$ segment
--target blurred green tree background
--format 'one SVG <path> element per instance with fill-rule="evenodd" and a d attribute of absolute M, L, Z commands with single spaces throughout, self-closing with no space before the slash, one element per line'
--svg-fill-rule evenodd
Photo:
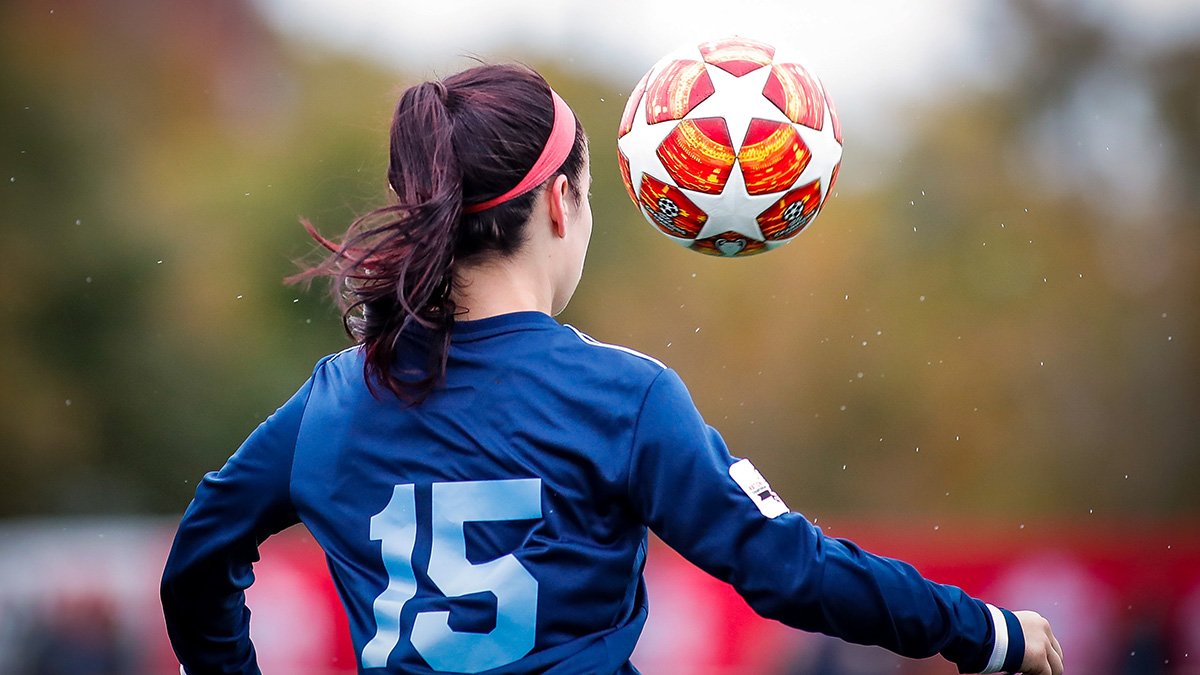
<path fill-rule="evenodd" d="M 612 140 L 631 82 L 572 69 L 564 60 L 529 58 L 572 103 L 592 137 L 596 227 L 584 282 L 563 319 L 606 341 L 625 344 L 665 360 L 687 380 L 701 410 L 739 455 L 752 457 L 792 507 L 814 517 L 844 513 L 936 523 L 959 519 L 1200 517 L 1200 216 L 1200 44 L 1184 40 L 1133 49 L 1117 31 L 1073 4 L 1025 0 L 995 6 L 1013 39 L 996 41 L 1003 77 L 920 100 L 892 123 L 904 127 L 899 154 L 859 140 L 850 126 L 839 189 L 811 230 L 783 250 L 747 260 L 715 260 L 671 246 L 643 222 L 621 189 Z M 250 430 L 299 386 L 318 357 L 348 344 L 324 288 L 290 288 L 281 282 L 313 248 L 297 223 L 303 214 L 331 235 L 383 199 L 387 123 L 397 93 L 431 73 L 394 71 L 280 35 L 247 3 L 128 2 L 10 2 L 0 7 L 0 389 L 0 515 L 182 512 L 202 472 L 219 467 Z M 1133 146 L 1154 160 L 1150 166 L 1121 154 Z"/>

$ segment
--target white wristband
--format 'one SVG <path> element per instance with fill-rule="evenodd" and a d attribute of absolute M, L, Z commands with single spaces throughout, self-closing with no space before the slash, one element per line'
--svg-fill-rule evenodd
<path fill-rule="evenodd" d="M 1002 669 L 1007 653 L 1009 639 L 1007 623 L 1003 614 L 997 607 L 987 604 L 993 623 L 995 639 L 991 655 L 983 673 L 997 673 Z"/>

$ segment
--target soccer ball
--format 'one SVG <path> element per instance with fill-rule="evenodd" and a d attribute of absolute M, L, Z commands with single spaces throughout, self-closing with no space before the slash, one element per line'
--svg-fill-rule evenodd
<path fill-rule="evenodd" d="M 618 162 L 628 194 L 651 225 L 674 241 L 697 252 L 728 257 L 752 255 L 783 246 L 808 226 L 817 215 L 837 180 L 842 153 L 842 132 L 832 101 L 819 79 L 806 68 L 769 44 L 736 36 L 680 49 L 661 59 L 638 83 L 627 102 L 618 133 Z"/>

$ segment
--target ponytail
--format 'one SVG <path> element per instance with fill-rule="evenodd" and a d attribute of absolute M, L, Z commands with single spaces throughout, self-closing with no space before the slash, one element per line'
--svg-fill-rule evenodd
<path fill-rule="evenodd" d="M 376 395 L 378 383 L 407 401 L 418 402 L 424 398 L 445 366 L 455 306 L 451 298 L 453 255 L 457 225 L 462 215 L 462 173 L 453 146 L 453 126 L 445 101 L 445 87 L 439 83 L 426 83 L 408 89 L 399 100 L 393 117 L 388 180 L 397 202 L 376 209 L 352 221 L 340 246 L 326 240 L 305 220 L 306 229 L 334 253 L 326 261 L 292 279 L 330 276 L 339 282 L 333 290 L 341 308 L 345 331 L 365 348 L 364 372 L 369 387 Z M 415 323 L 429 330 L 433 343 L 428 362 L 420 372 L 395 372 L 400 336 Z"/>
<path fill-rule="evenodd" d="M 346 332 L 365 349 L 364 374 L 372 394 L 379 396 L 378 384 L 412 405 L 423 401 L 445 375 L 456 308 L 453 298 L 455 264 L 484 254 L 510 256 L 524 241 L 524 224 L 531 212 L 536 190 L 479 213 L 464 213 L 464 202 L 477 203 L 507 192 L 531 168 L 550 134 L 552 98 L 549 86 L 534 71 L 518 66 L 481 66 L 440 81 L 426 82 L 407 89 L 399 99 L 392 121 L 387 179 L 395 200 L 354 220 L 339 244 L 322 237 L 307 220 L 303 225 L 317 241 L 332 252 L 324 261 L 288 279 L 294 282 L 330 276 Z M 417 327 L 426 335 L 423 366 L 400 368 L 399 363 L 415 363 L 411 358 L 401 359 L 400 339 Z M 580 176 L 586 140 L 581 127 L 576 129 L 574 146 L 558 173 Z"/>

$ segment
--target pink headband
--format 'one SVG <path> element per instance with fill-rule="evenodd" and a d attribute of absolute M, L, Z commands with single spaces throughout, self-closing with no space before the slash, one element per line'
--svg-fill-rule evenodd
<path fill-rule="evenodd" d="M 529 171 L 516 186 L 503 194 L 483 202 L 465 206 L 463 210 L 466 214 L 478 213 L 525 194 L 543 183 L 559 168 L 566 159 L 574 145 L 576 126 L 575 115 L 565 101 L 555 92 L 551 90 L 554 109 L 554 116 L 551 132 L 541 153 Z"/>

